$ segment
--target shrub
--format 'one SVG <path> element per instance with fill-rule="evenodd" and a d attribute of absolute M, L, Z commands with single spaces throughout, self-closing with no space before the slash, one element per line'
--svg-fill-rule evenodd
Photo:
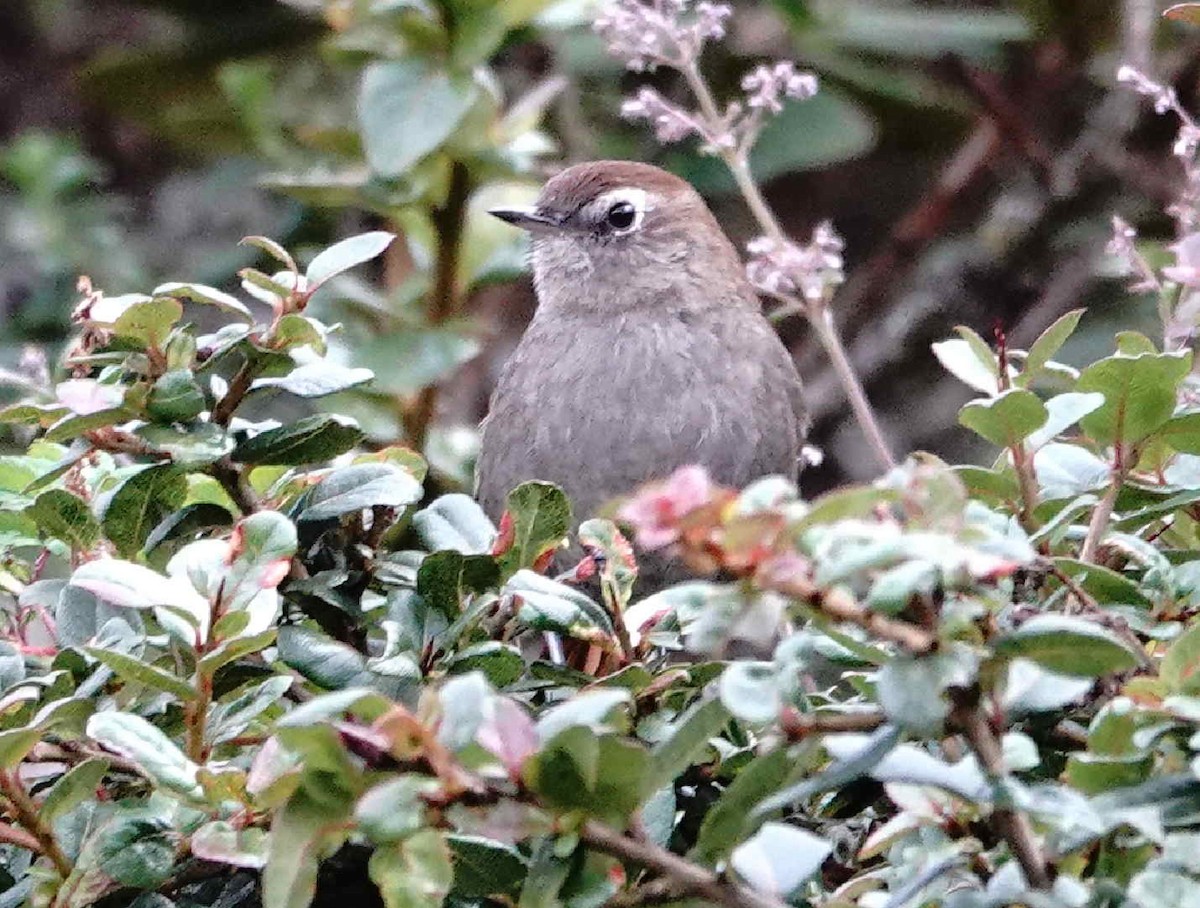
<path fill-rule="evenodd" d="M 949 372 L 980 395 L 961 410 L 961 422 L 999 450 L 991 467 L 955 466 L 914 454 L 873 483 L 807 500 L 780 477 L 725 490 L 691 467 L 636 495 L 621 512 L 636 542 L 670 550 L 706 577 L 638 600 L 634 549 L 613 521 L 589 519 L 574 532 L 586 557 L 547 575 L 574 522 L 562 492 L 541 482 L 514 489 L 499 528 L 464 494 L 428 495 L 426 461 L 406 447 L 368 445 L 354 419 L 323 410 L 286 422 L 268 416 L 286 400 L 317 401 L 370 382 L 372 372 L 328 353 L 331 327 L 308 312 L 312 295 L 337 276 L 382 254 L 394 238 L 384 231 L 349 237 L 300 266 L 277 242 L 249 237 L 278 270 L 243 270 L 241 296 L 186 282 L 110 298 L 83 281 L 76 338 L 55 380 L 30 371 L 31 396 L 0 414 L 33 437 L 24 453 L 0 458 L 0 499 L 6 553 L 0 584 L 13 601 L 0 651 L 0 906 L 194 905 L 302 908 L 317 892 L 322 869 L 372 886 L 386 906 L 706 903 L 729 905 L 1180 905 L 1198 903 L 1200 584 L 1200 408 L 1189 348 L 1194 293 L 1196 128 L 1167 88 L 1129 70 L 1123 78 L 1183 119 L 1178 153 L 1188 176 L 1173 264 L 1155 269 L 1128 226 L 1118 222 L 1112 249 L 1161 301 L 1166 349 L 1133 331 L 1117 335 L 1115 353 L 1077 369 L 1056 360 L 1083 313 L 1065 314 L 1024 351 L 964 328 L 933 350 Z M 540 633 L 564 638 L 563 659 L 538 658 Z M 824 319 L 832 281 L 799 302 Z M 205 334 L 184 320 L 204 312 Z"/>

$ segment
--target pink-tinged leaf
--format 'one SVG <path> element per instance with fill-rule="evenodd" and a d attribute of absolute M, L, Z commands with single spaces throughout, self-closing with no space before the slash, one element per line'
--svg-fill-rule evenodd
<path fill-rule="evenodd" d="M 258 579 L 260 588 L 265 589 L 275 588 L 289 573 L 291 565 L 291 558 L 283 558 L 271 563 L 262 570 Z"/>
<path fill-rule="evenodd" d="M 1195 25 L 1200 25 L 1200 3 L 1180 3 L 1167 8 L 1163 14 L 1165 18 L 1184 22 Z"/>
<path fill-rule="evenodd" d="M 123 401 L 123 390 L 119 387 L 101 384 L 94 379 L 71 379 L 57 385 L 56 394 L 59 402 L 78 415 L 88 415 L 120 406 Z"/>
<path fill-rule="evenodd" d="M 715 488 L 704 468 L 699 466 L 686 466 L 678 469 L 666 481 L 646 486 L 620 509 L 619 519 L 631 527 L 641 547 L 649 550 L 660 549 L 676 541 L 679 535 L 679 521 L 687 514 L 709 503 Z"/>
<path fill-rule="evenodd" d="M 251 869 L 261 869 L 266 865 L 267 835 L 266 830 L 255 828 L 238 829 L 226 821 L 214 821 L 204 825 L 193 834 L 191 841 L 191 850 L 193 855 L 204 860 Z"/>
<path fill-rule="evenodd" d="M 499 759 L 513 778 L 518 777 L 526 760 L 537 750 L 539 740 L 535 725 L 525 710 L 514 701 L 503 697 L 497 697 L 492 702 L 493 707 L 478 729 L 476 736 L 476 742 Z"/>

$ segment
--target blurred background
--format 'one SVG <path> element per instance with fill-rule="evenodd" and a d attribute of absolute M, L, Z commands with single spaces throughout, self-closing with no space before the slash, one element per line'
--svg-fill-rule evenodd
<path fill-rule="evenodd" d="M 739 245 L 752 237 L 752 223 L 719 163 L 688 145 L 661 147 L 643 126 L 619 119 L 620 100 L 648 80 L 669 97 L 684 97 L 670 74 L 633 75 L 609 58 L 589 26 L 596 3 L 567 0 L 8 0 L 0 5 L 0 368 L 16 369 L 29 342 L 60 352 L 81 273 L 110 294 L 147 290 L 166 280 L 190 280 L 237 290 L 236 269 L 258 261 L 237 239 L 266 234 L 303 253 L 366 228 L 401 232 L 384 262 L 322 292 L 313 304 L 342 324 L 344 355 L 378 374 L 370 391 L 327 400 L 326 407 L 353 414 L 379 442 L 401 439 L 427 451 L 445 487 L 468 480 L 477 424 L 496 373 L 534 308 L 520 235 L 484 214 L 497 202 L 527 202 L 541 180 L 564 162 L 617 156 L 659 163 L 695 182 Z M 830 219 L 846 239 L 847 280 L 834 304 L 853 358 L 897 452 L 921 448 L 948 458 L 977 458 L 954 418 L 968 392 L 942 374 L 928 347 L 960 324 L 1025 345 L 1063 311 L 1090 307 L 1068 360 L 1102 354 L 1122 327 L 1155 331 L 1153 303 L 1106 276 L 1103 249 L 1116 211 L 1152 237 L 1170 229 L 1162 210 L 1179 188 L 1179 170 L 1169 151 L 1175 127 L 1114 82 L 1118 64 L 1129 62 L 1176 85 L 1185 105 L 1194 108 L 1200 28 L 1159 19 L 1164 5 L 1144 0 L 1005 0 L 947 3 L 895 0 L 739 0 L 727 39 L 705 53 L 714 86 L 733 95 L 744 72 L 763 60 L 793 59 L 822 78 L 816 99 L 791 103 L 763 136 L 752 162 L 785 226 L 802 240 L 819 220 Z M 875 473 L 874 461 L 815 342 L 799 316 L 779 323 L 807 382 L 823 464 L 804 479 L 808 492 Z"/>

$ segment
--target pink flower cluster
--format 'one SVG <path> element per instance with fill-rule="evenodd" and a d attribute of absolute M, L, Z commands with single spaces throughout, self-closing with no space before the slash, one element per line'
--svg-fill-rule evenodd
<path fill-rule="evenodd" d="M 742 79 L 741 86 L 747 93 L 747 103 L 751 108 L 764 109 L 772 113 L 779 113 L 783 108 L 783 98 L 806 100 L 814 96 L 818 89 L 818 80 L 813 73 L 799 72 L 792 61 L 781 61 L 770 65 L 764 64 L 757 67 Z"/>
<path fill-rule="evenodd" d="M 842 251 L 845 244 L 829 222 L 821 222 L 814 231 L 809 245 L 801 245 L 788 240 L 780 241 L 767 237 L 758 237 L 746 246 L 751 258 L 747 266 L 747 275 L 752 284 L 762 291 L 775 296 L 792 296 L 798 294 L 809 304 L 818 304 L 826 300 L 831 290 L 844 280 Z"/>
<path fill-rule="evenodd" d="M 697 57 L 708 40 L 719 40 L 725 36 L 726 21 L 733 13 L 728 4 L 701 2 L 696 4 L 693 15 L 688 16 L 690 0 L 615 0 L 595 19 L 594 28 L 607 43 L 610 54 L 623 60 L 630 69 L 638 72 L 664 65 L 678 68 Z"/>

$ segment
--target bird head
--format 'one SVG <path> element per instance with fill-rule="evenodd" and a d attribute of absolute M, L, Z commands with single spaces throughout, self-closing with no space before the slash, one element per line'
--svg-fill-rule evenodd
<path fill-rule="evenodd" d="M 532 206 L 492 209 L 491 214 L 530 233 L 532 240 L 532 262 L 540 306 L 553 308 L 618 310 L 659 305 L 668 298 L 672 305 L 703 305 L 744 287 L 741 261 L 699 194 L 684 180 L 658 168 L 634 162 L 602 161 L 572 166 L 549 180 Z"/>

